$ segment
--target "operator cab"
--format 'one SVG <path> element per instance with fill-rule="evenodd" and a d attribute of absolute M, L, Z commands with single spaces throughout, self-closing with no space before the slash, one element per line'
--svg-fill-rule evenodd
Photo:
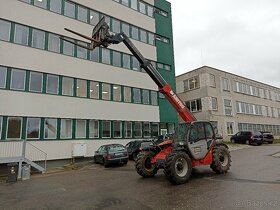
<path fill-rule="evenodd" d="M 214 130 L 212 125 L 210 122 L 202 121 L 194 121 L 196 122 L 189 123 L 185 123 L 179 124 L 176 130 L 175 141 L 176 142 L 184 142 L 184 144 L 188 149 L 188 151 L 190 151 L 192 157 L 197 160 L 202 159 L 206 156 L 208 152 L 211 147 L 215 142 L 216 139 Z"/>

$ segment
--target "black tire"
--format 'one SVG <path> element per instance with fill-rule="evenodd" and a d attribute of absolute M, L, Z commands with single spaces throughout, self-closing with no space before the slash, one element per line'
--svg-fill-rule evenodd
<path fill-rule="evenodd" d="M 102 162 L 105 168 L 106 168 L 110 165 L 109 164 L 103 157 L 103 161 Z"/>
<path fill-rule="evenodd" d="M 273 144 L 273 141 L 269 141 L 271 142 L 268 142 L 268 144 Z"/>
<path fill-rule="evenodd" d="M 137 173 L 141 176 L 145 178 L 149 178 L 154 177 L 158 170 L 157 166 L 156 165 L 151 163 L 151 159 L 155 156 L 155 153 L 154 152 L 146 151 L 142 151 L 144 152 L 140 152 L 137 156 L 137 158 L 135 162 L 135 166 Z"/>
<path fill-rule="evenodd" d="M 138 155 L 139 154 L 135 152 L 135 153 L 132 154 L 132 160 L 136 161 Z"/>
<path fill-rule="evenodd" d="M 226 147 L 224 146 L 215 146 L 212 151 L 212 163 L 210 166 L 212 170 L 218 174 L 222 174 L 227 173 L 227 172 L 230 168 L 231 164 L 231 157 L 230 153 Z"/>
<path fill-rule="evenodd" d="M 191 175 L 192 171 L 192 165 L 191 160 L 188 154 L 184 152 L 171 152 L 167 157 L 164 170 L 164 174 L 165 174 L 167 178 L 172 184 L 177 185 L 186 183 L 189 179 Z"/>
<path fill-rule="evenodd" d="M 264 143 L 258 143 L 257 145 L 259 146 L 263 144 Z"/>

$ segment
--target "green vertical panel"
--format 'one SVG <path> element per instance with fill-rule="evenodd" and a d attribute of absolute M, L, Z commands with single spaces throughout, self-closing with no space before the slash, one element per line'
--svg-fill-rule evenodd
<path fill-rule="evenodd" d="M 10 36 L 10 42 L 13 43 L 14 43 L 15 29 L 15 24 L 13 23 L 11 23 L 11 27 Z"/>
<path fill-rule="evenodd" d="M 78 6 L 75 2 L 74 5 L 75 3 L 75 18 L 77 21 L 78 17 Z"/>
<path fill-rule="evenodd" d="M 58 91 L 59 89 L 58 94 L 61 95 L 62 95 L 62 84 L 63 76 L 59 76 L 59 84 Z"/>
<path fill-rule="evenodd" d="M 31 2 L 31 5 L 34 5 L 34 0 L 31 0 L 30 4 Z"/>
<path fill-rule="evenodd" d="M 29 90 L 30 76 L 30 71 L 27 70 L 26 72 L 25 85 L 25 91 L 28 92 Z"/>
<path fill-rule="evenodd" d="M 45 32 L 45 48 L 43 49 L 48 50 L 49 34 L 49 32 Z"/>
<path fill-rule="evenodd" d="M 103 120 L 99 120 L 99 136 L 102 140 L 103 137 L 102 133 L 103 129 Z"/>
<path fill-rule="evenodd" d="M 72 139 L 75 139 L 76 137 L 76 131 L 75 133 L 76 129 L 76 119 L 72 119 Z"/>
<path fill-rule="evenodd" d="M 29 47 L 32 47 L 32 40 L 33 28 L 29 27 L 29 31 L 28 44 Z"/>
<path fill-rule="evenodd" d="M 90 10 L 91 9 L 87 8 L 87 23 L 90 24 Z"/>
<path fill-rule="evenodd" d="M 45 73 L 43 73 L 43 86 L 42 93 L 46 94 L 44 93 L 46 93 L 47 79 L 47 74 Z"/>
<path fill-rule="evenodd" d="M 2 121 L 3 119 L 2 124 L 2 130 L 1 139 L 4 140 L 6 139 L 6 136 L 8 124 L 6 123 L 8 123 L 7 120 L 7 116 L 3 116 L 3 117 Z"/>
<path fill-rule="evenodd" d="M 73 96 L 76 97 L 77 95 L 77 80 L 78 79 L 74 78 L 74 83 L 73 88 L 74 88 L 73 92 Z"/>
<path fill-rule="evenodd" d="M 111 133 L 110 137 L 111 135 L 111 139 L 115 138 L 114 137 L 114 128 L 113 124 L 114 126 L 114 121 L 110 121 Z"/>
<path fill-rule="evenodd" d="M 135 130 L 135 122 L 132 122 L 132 127 L 131 125 L 132 129 L 132 138 L 135 138 L 134 132 Z"/>
<path fill-rule="evenodd" d="M 22 120 L 23 118 L 22 123 L 22 128 L 21 133 L 22 131 L 21 139 L 26 139 L 27 127 L 27 117 L 23 117 Z"/>
<path fill-rule="evenodd" d="M 141 122 L 141 134 L 142 136 L 140 137 L 144 138 L 144 124 L 145 123 Z"/>
<path fill-rule="evenodd" d="M 121 132 L 122 134 L 122 138 L 125 138 L 125 129 L 124 131 L 125 127 L 124 129 L 124 123 L 126 122 L 122 121 L 121 124 L 122 128 Z"/>
<path fill-rule="evenodd" d="M 99 99 L 102 100 L 102 87 L 103 83 L 101 82 L 99 82 Z"/>
<path fill-rule="evenodd" d="M 124 86 L 121 86 L 121 102 L 124 102 Z"/>
<path fill-rule="evenodd" d="M 88 118 L 86 121 L 86 139 L 89 139 L 89 128 L 90 130 L 89 125 L 90 120 Z"/>
<path fill-rule="evenodd" d="M 134 92 L 132 87 L 131 90 L 131 103 L 134 103 Z"/>
<path fill-rule="evenodd" d="M 100 47 L 98 48 L 99 52 L 99 61 L 97 62 L 102 63 L 102 49 L 104 48 Z"/>
<path fill-rule="evenodd" d="M 44 126 L 45 118 L 43 117 L 41 118 L 40 129 L 40 139 L 43 140 L 44 138 Z"/>
<path fill-rule="evenodd" d="M 6 89 L 9 90 L 10 90 L 11 78 L 11 69 L 9 66 L 7 69 L 6 84 Z"/>
<path fill-rule="evenodd" d="M 140 89 L 140 103 L 143 104 L 143 89 Z"/>
<path fill-rule="evenodd" d="M 90 98 L 90 82 L 91 81 L 87 80 L 87 98 Z"/>
<path fill-rule="evenodd" d="M 74 57 L 77 57 L 77 45 L 74 45 Z M 76 41 L 76 43 L 77 43 L 77 42 Z"/>
<path fill-rule="evenodd" d="M 62 138 L 60 137 L 61 129 L 61 119 L 57 119 L 57 139 L 58 139 Z"/>
<path fill-rule="evenodd" d="M 149 89 L 149 105 L 152 105 L 151 99 L 152 101 L 151 96 L 151 91 Z"/>
<path fill-rule="evenodd" d="M 50 1 L 52 0 L 47 0 L 47 10 L 50 10 Z"/>
<path fill-rule="evenodd" d="M 60 39 L 60 54 L 63 54 L 63 46 L 64 44 L 62 39 Z"/>
<path fill-rule="evenodd" d="M 61 14 L 64 15 L 65 13 L 65 0 L 62 0 L 61 9 Z"/>
<path fill-rule="evenodd" d="M 109 100 L 113 101 L 114 99 L 114 92 L 113 85 L 112 84 L 108 84 L 110 85 L 110 91 L 111 95 L 110 93 L 110 99 Z"/>

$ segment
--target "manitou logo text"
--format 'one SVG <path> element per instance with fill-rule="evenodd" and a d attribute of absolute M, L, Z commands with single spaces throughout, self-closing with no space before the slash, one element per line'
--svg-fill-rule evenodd
<path fill-rule="evenodd" d="M 186 108 L 185 107 L 185 106 L 175 93 L 171 90 L 169 93 L 171 94 L 173 98 L 178 104 L 181 108 L 182 109 Z"/>

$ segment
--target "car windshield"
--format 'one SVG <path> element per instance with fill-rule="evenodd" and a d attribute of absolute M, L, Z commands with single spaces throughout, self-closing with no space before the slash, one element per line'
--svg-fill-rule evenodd
<path fill-rule="evenodd" d="M 178 142 L 179 141 L 186 141 L 188 132 L 190 130 L 191 126 L 192 125 L 188 123 L 184 123 L 182 124 L 178 124 L 178 126 L 176 128 L 175 134 L 173 135 L 174 139 L 174 141 Z"/>
<path fill-rule="evenodd" d="M 108 151 L 112 152 L 116 151 L 120 151 L 126 149 L 121 145 L 112 145 L 108 146 Z"/>

